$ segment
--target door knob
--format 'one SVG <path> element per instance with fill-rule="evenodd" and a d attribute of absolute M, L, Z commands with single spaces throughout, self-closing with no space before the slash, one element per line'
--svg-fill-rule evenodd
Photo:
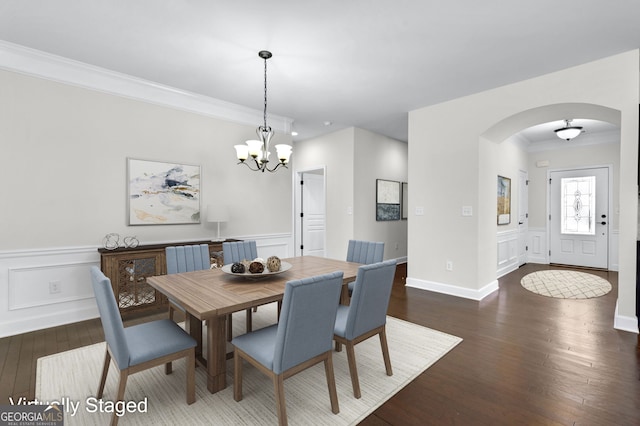
<path fill-rule="evenodd" d="M 601 221 L 601 225 L 606 225 L 607 223 L 603 221 L 602 223 Z"/>
<path fill-rule="evenodd" d="M 606 218 L 606 215 L 604 214 L 600 216 L 602 217 L 600 218 Z"/>

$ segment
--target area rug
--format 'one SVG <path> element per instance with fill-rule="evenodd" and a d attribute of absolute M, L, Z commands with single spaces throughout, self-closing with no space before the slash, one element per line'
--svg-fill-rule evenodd
<path fill-rule="evenodd" d="M 358 423 L 430 366 L 461 342 L 460 338 L 394 318 L 388 316 L 387 333 L 393 376 L 386 375 L 378 337 L 374 337 L 356 346 L 356 354 L 362 397 L 354 399 L 345 351 L 334 353 L 333 358 L 340 412 L 336 416 L 331 411 L 323 364 L 319 364 L 285 380 L 285 396 L 289 423 L 293 425 L 349 425 Z M 227 388 L 215 394 L 209 393 L 206 387 L 206 375 L 202 368 L 196 368 L 196 403 L 186 405 L 184 360 L 174 362 L 173 374 L 166 376 L 162 366 L 130 376 L 127 384 L 125 400 L 138 402 L 146 400 L 146 413 L 128 413 L 120 418 L 119 425 L 272 425 L 277 423 L 273 386 L 269 379 L 250 365 L 244 365 L 243 400 L 236 403 L 233 398 L 233 360 L 229 360 L 227 366 Z M 111 413 L 95 412 L 95 403 L 86 399 L 95 396 L 105 352 L 105 344 L 101 343 L 37 359 L 36 396 L 39 401 L 65 401 L 80 402 L 76 414 L 72 416 L 65 405 L 65 425 L 104 425 L 109 423 Z M 275 319 L 275 307 L 263 306 L 253 316 L 254 329 L 273 323 Z M 111 366 L 104 394 L 105 400 L 113 398 L 117 389 L 117 371 Z M 242 332 L 243 316 L 234 320 L 234 335 Z"/>
<path fill-rule="evenodd" d="M 570 299 L 586 299 L 602 296 L 610 292 L 612 288 L 611 284 L 607 280 L 592 274 L 574 271 L 547 270 L 530 273 L 521 279 L 521 285 L 526 289 L 532 292 L 548 297 Z"/>

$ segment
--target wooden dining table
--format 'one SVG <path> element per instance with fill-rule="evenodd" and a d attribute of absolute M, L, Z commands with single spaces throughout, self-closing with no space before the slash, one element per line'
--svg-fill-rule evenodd
<path fill-rule="evenodd" d="M 284 272 L 259 278 L 224 273 L 221 269 L 213 269 L 182 273 L 148 277 L 147 282 L 154 288 L 181 305 L 186 311 L 185 328 L 197 342 L 196 353 L 197 362 L 207 369 L 207 387 L 211 394 L 226 388 L 227 332 L 227 316 L 232 313 L 245 310 L 272 302 L 282 301 L 286 282 L 338 271 L 343 271 L 343 279 L 342 304 L 348 299 L 347 283 L 355 280 L 357 271 L 361 264 L 313 256 L 300 256 L 281 260 L 290 264 L 291 268 Z M 203 321 L 207 321 L 206 334 L 206 356 L 203 356 Z"/>

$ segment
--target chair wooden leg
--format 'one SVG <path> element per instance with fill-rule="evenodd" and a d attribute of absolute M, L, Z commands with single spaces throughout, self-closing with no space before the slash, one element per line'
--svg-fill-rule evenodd
<path fill-rule="evenodd" d="M 170 320 L 173 321 L 174 317 L 174 311 L 175 311 L 173 307 L 169 303 L 169 310 L 168 315 Z"/>
<path fill-rule="evenodd" d="M 347 357 L 354 395 L 355 398 L 360 398 L 361 396 L 356 362 L 354 346 L 354 342 L 348 341 L 346 344 Z"/>
<path fill-rule="evenodd" d="M 332 360 L 332 355 L 330 350 L 324 362 L 327 381 L 332 411 L 335 415 L 339 413 L 339 407 L 337 395 L 335 379 Z"/>
<path fill-rule="evenodd" d="M 234 350 L 234 382 L 233 386 L 234 390 L 234 401 L 241 401 L 243 397 L 242 394 L 242 360 L 237 350 Z"/>
<path fill-rule="evenodd" d="M 390 359 L 386 336 L 386 328 L 383 328 L 379 335 L 380 337 L 380 341 L 387 375 L 392 377 L 393 373 L 390 360 Z"/>
<path fill-rule="evenodd" d="M 195 400 L 195 348 L 192 348 L 189 352 L 189 354 L 186 358 L 186 400 L 188 405 L 194 404 Z"/>
<path fill-rule="evenodd" d="M 114 402 L 124 401 L 125 390 L 129 372 L 128 373 L 128 369 L 124 369 L 120 371 L 120 376 L 118 389 L 117 396 Z M 117 426 L 119 417 L 114 409 L 111 422 L 111 426 Z"/>
<path fill-rule="evenodd" d="M 96 396 L 100 400 L 103 396 L 104 388 L 105 386 L 111 359 L 108 349 L 106 351 L 104 364 L 102 373 L 98 389 Z"/>
<path fill-rule="evenodd" d="M 342 344 L 340 342 L 336 341 L 335 342 L 335 351 L 337 352 L 341 352 L 342 350 Z"/>
<path fill-rule="evenodd" d="M 172 373 L 172 362 L 167 362 L 165 365 L 165 374 L 168 375 Z"/>
<path fill-rule="evenodd" d="M 248 333 L 252 331 L 252 309 L 250 308 L 246 310 L 246 332 Z"/>
<path fill-rule="evenodd" d="M 274 389 L 275 393 L 276 407 L 279 423 L 280 426 L 286 426 L 288 423 L 286 411 L 286 407 L 284 391 L 284 379 L 282 374 L 275 375 L 274 373 L 273 378 Z"/>

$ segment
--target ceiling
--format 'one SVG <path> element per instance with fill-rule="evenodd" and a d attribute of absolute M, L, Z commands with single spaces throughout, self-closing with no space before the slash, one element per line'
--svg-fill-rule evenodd
<path fill-rule="evenodd" d="M 538 0 L 530 3 L 505 0 L 460 0 L 447 2 L 431 0 L 328 0 L 312 2 L 287 0 L 133 0 L 3 0 L 0 4 L 0 39 L 190 92 L 261 110 L 263 106 L 263 64 L 256 52 L 267 49 L 275 55 L 268 61 L 268 112 L 293 119 L 298 141 L 353 126 L 376 132 L 400 140 L 407 141 L 408 111 L 603 58 L 640 47 L 640 0 Z"/>

